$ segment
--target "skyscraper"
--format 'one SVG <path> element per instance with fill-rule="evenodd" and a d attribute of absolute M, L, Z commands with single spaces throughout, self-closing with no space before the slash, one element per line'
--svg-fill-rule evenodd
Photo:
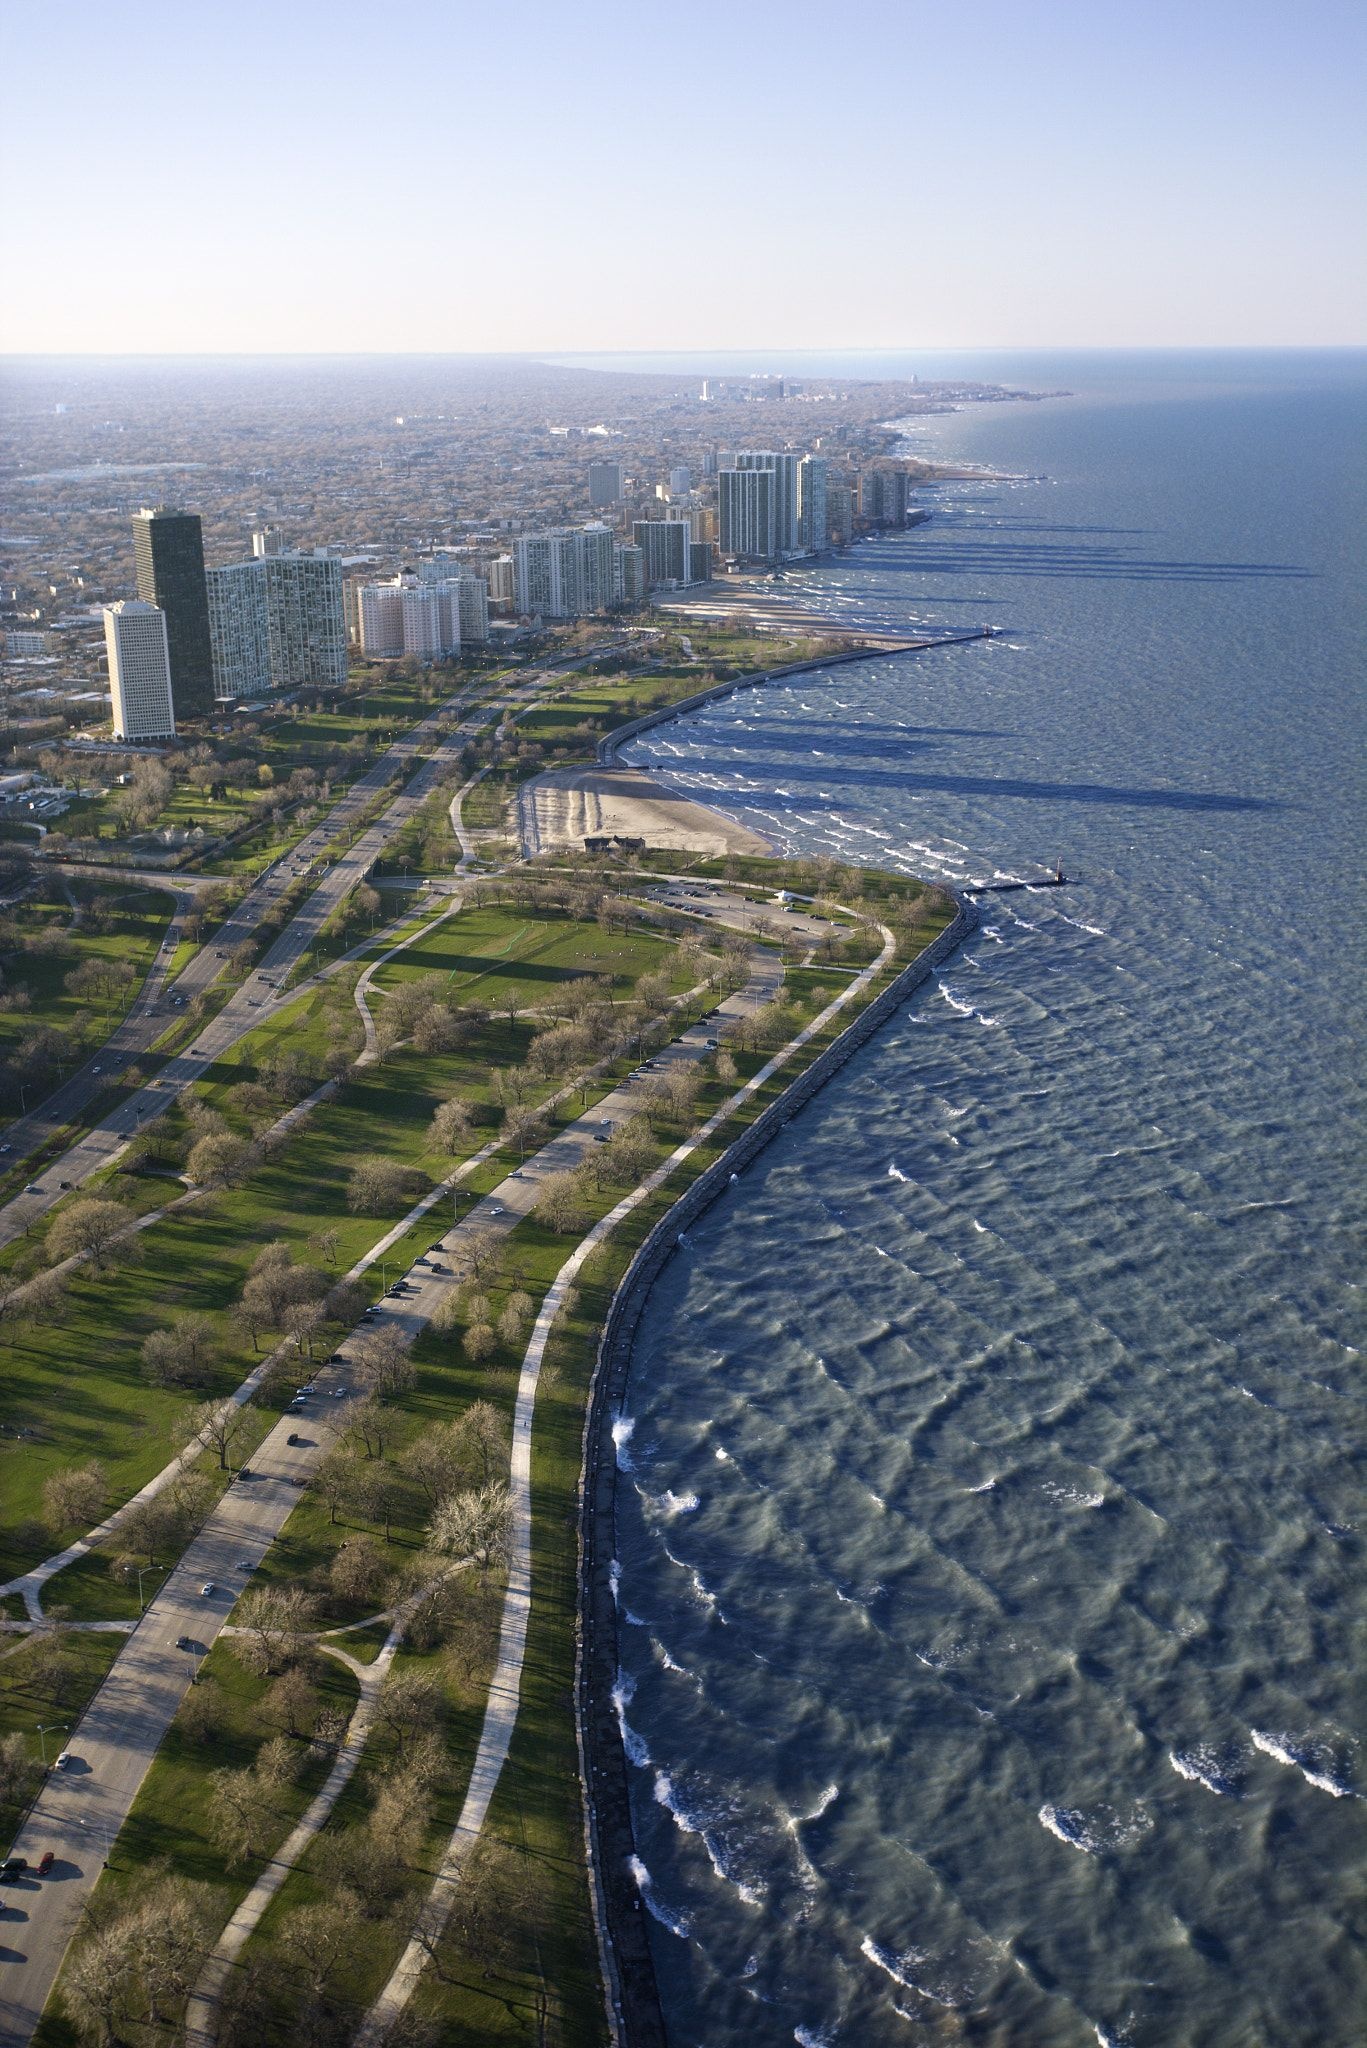
<path fill-rule="evenodd" d="M 775 553 L 799 552 L 803 544 L 801 533 L 801 493 L 800 470 L 803 457 L 796 452 L 776 451 L 737 451 L 734 460 L 736 468 L 742 470 L 768 470 L 775 474 Z"/>
<path fill-rule="evenodd" d="M 199 516 L 169 508 L 142 509 L 133 520 L 138 599 L 159 608 L 165 616 L 173 704 L 177 718 L 203 717 L 213 711 L 214 687 L 201 523 Z"/>
<path fill-rule="evenodd" d="M 158 608 L 140 600 L 127 600 L 102 608 L 113 705 L 114 737 L 130 741 L 176 737 L 166 618 Z"/>
<path fill-rule="evenodd" d="M 689 583 L 689 549 L 692 536 L 688 519 L 636 521 L 633 525 L 633 543 L 643 551 L 647 586 L 681 585 Z"/>
<path fill-rule="evenodd" d="M 591 461 L 588 466 L 589 496 L 590 506 L 595 509 L 605 508 L 621 500 L 623 492 L 623 472 L 620 463 L 606 461 Z"/>
<path fill-rule="evenodd" d="M 721 470 L 718 474 L 719 543 L 723 554 L 745 559 L 773 560 L 779 551 L 775 509 L 777 477 L 772 469 L 736 467 Z"/>
<path fill-rule="evenodd" d="M 342 687 L 346 679 L 347 633 L 341 566 L 335 557 L 272 552 L 242 563 L 205 572 L 215 696 L 219 702 L 259 696 L 275 691 L 313 687 Z"/>
<path fill-rule="evenodd" d="M 808 456 L 800 463 L 800 521 L 801 543 L 804 548 L 817 552 L 825 550 L 829 540 L 828 513 L 828 466 L 825 458 Z"/>
<path fill-rule="evenodd" d="M 223 704 L 268 694 L 272 683 L 265 579 L 260 561 L 255 560 L 206 571 L 206 582 L 215 700 Z"/>
<path fill-rule="evenodd" d="M 518 612 L 550 618 L 573 617 L 606 610 L 614 600 L 613 535 L 608 527 L 599 523 L 582 527 L 519 536 L 514 545 L 516 601 Z"/>

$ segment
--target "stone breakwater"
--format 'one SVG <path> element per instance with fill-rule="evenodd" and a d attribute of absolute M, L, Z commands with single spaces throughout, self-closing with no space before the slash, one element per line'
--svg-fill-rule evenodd
<path fill-rule="evenodd" d="M 635 1851 L 625 1753 L 612 1695 L 619 1674 L 618 1612 L 615 1588 L 617 1466 L 612 1431 L 626 1397 L 635 1335 L 651 1288 L 672 1256 L 684 1231 L 726 1191 L 732 1181 L 958 947 L 980 921 L 974 905 L 960 897 L 954 921 L 872 1001 L 679 1197 L 646 1237 L 616 1291 L 602 1331 L 588 1397 L 581 1478 L 579 1607 L 576 1670 L 576 1722 L 584 1800 L 587 1856 L 611 2033 L 617 2048 L 667 2048 L 641 1895 L 632 1869 Z"/>
<path fill-rule="evenodd" d="M 613 729 L 597 745 L 597 759 L 601 766 L 613 766 L 620 746 L 641 733 L 745 689 L 795 676 L 859 662 L 886 658 L 895 654 L 962 644 L 992 637 L 995 629 L 984 628 L 964 633 L 863 647 L 768 669 L 750 671 L 656 709 Z"/>

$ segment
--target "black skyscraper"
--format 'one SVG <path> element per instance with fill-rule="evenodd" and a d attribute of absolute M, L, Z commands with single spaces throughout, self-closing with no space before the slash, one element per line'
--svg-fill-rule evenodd
<path fill-rule="evenodd" d="M 133 520 L 138 598 L 156 605 L 165 613 L 173 706 L 177 720 L 207 716 L 214 708 L 212 661 L 200 516 L 164 508 L 140 511 Z"/>

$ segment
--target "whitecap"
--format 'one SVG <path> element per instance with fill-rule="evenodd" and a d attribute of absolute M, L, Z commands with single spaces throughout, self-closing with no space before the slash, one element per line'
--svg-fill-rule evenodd
<path fill-rule="evenodd" d="M 795 1824 L 801 1824 L 817 1820 L 825 1813 L 839 1796 L 840 1788 L 838 1784 L 832 1783 L 825 1788 L 810 1811 L 795 1817 Z"/>
<path fill-rule="evenodd" d="M 626 1709 L 635 1695 L 636 1685 L 634 1678 L 620 1671 L 611 1693 L 612 1702 L 618 1721 L 624 1750 L 631 1763 L 643 1768 L 649 1765 L 651 1758 L 646 1742 L 626 1721 Z"/>
<path fill-rule="evenodd" d="M 830 2048 L 834 2037 L 828 2030 L 805 2026 L 800 2023 L 795 2027 L 793 2038 L 800 2048 Z"/>
<path fill-rule="evenodd" d="M 887 1169 L 887 1177 L 888 1177 L 900 1182 L 907 1182 L 908 1178 L 894 1163 L 890 1163 Z"/>
<path fill-rule="evenodd" d="M 634 1854 L 628 1859 L 628 1866 L 647 1909 L 657 1921 L 682 1940 L 689 1939 L 689 1922 L 683 1915 L 674 1913 L 660 1902 L 654 1893 L 651 1875 L 639 1857 Z"/>
<path fill-rule="evenodd" d="M 1208 1746 L 1200 1746 L 1185 1752 L 1174 1751 L 1169 1753 L 1169 1761 L 1173 1769 L 1187 1781 L 1197 1783 L 1218 1796 L 1234 1796 L 1237 1788 L 1221 1771 L 1217 1754 Z"/>
<path fill-rule="evenodd" d="M 629 1472 L 632 1468 L 632 1460 L 627 1447 L 635 1428 L 635 1420 L 631 1418 L 619 1418 L 612 1426 L 612 1435 L 619 1469 Z"/>
<path fill-rule="evenodd" d="M 987 1227 L 982 1224 L 977 1218 L 972 1219 L 974 1231 L 980 1234 L 987 1234 Z"/>
<path fill-rule="evenodd" d="M 1255 1748 L 1276 1760 L 1299 1771 L 1308 1783 L 1336 1798 L 1354 1798 L 1358 1796 L 1350 1787 L 1342 1784 L 1326 1771 L 1314 1768 L 1303 1748 L 1300 1754 L 1289 1736 L 1276 1736 L 1253 1728 L 1250 1733 Z"/>
<path fill-rule="evenodd" d="M 692 1491 L 677 1495 L 671 1490 L 667 1490 L 659 1499 L 657 1505 L 670 1517 L 693 1512 L 699 1507 L 699 1496 Z"/>
<path fill-rule="evenodd" d="M 998 1477 L 994 1475 L 975 1486 L 966 1489 L 969 1494 L 983 1494 L 995 1490 L 998 1483 Z"/>

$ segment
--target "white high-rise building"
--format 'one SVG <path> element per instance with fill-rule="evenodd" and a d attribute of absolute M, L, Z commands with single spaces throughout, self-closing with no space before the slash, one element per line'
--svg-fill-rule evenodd
<path fill-rule="evenodd" d="M 206 570 L 214 699 L 221 704 L 263 695 L 271 689 L 269 635 L 265 580 L 259 560 Z"/>
<path fill-rule="evenodd" d="M 776 475 L 770 468 L 722 468 L 718 474 L 719 545 L 723 554 L 743 559 L 773 560 L 779 552 L 776 512 Z"/>
<path fill-rule="evenodd" d="M 260 553 L 251 561 L 205 571 L 215 701 L 228 702 L 303 687 L 341 687 L 346 679 L 347 627 L 340 562 L 323 554 Z"/>
<path fill-rule="evenodd" d="M 669 476 L 669 491 L 671 498 L 687 497 L 692 487 L 691 472 L 687 466 L 676 466 L 671 468 Z"/>
<path fill-rule="evenodd" d="M 579 528 L 519 536 L 514 545 L 515 603 L 520 613 L 551 618 L 575 617 L 608 609 L 614 599 L 613 536 L 609 528 L 601 523 Z"/>
<path fill-rule="evenodd" d="M 156 606 L 133 598 L 102 608 L 113 705 L 114 737 L 129 741 L 172 738 L 176 737 L 165 614 Z"/>
<path fill-rule="evenodd" d="M 828 508 L 828 464 L 824 457 L 805 457 L 800 464 L 800 521 L 801 543 L 804 548 L 818 553 L 825 550 L 829 541 Z"/>
<path fill-rule="evenodd" d="M 282 530 L 277 526 L 269 525 L 252 533 L 252 556 L 257 559 L 278 555 L 284 552 L 284 540 Z"/>
<path fill-rule="evenodd" d="M 404 623 L 402 591 L 398 581 L 373 585 L 363 585 L 358 592 L 361 649 L 368 658 L 381 658 L 401 655 L 404 651 Z"/>
<path fill-rule="evenodd" d="M 464 639 L 463 614 L 469 614 L 473 639 L 487 640 L 487 586 L 482 579 L 461 576 L 435 581 L 406 572 L 379 584 L 361 585 L 356 596 L 362 649 L 371 659 L 406 655 L 426 663 L 460 654 Z"/>
<path fill-rule="evenodd" d="M 483 578 L 463 574 L 457 581 L 459 624 L 459 641 L 462 647 L 486 644 L 489 639 L 489 585 Z"/>
<path fill-rule="evenodd" d="M 775 551 L 780 554 L 798 552 L 803 546 L 801 531 L 801 493 L 800 468 L 803 458 L 796 452 L 774 451 L 738 451 L 733 460 L 738 470 L 771 471 L 775 476 Z"/>
<path fill-rule="evenodd" d="M 312 554 L 282 553 L 264 558 L 260 564 L 265 580 L 272 688 L 282 690 L 316 686 L 338 688 L 346 684 L 347 654 L 341 563 L 317 550 Z"/>
<path fill-rule="evenodd" d="M 692 539 L 691 524 L 685 519 L 636 521 L 633 526 L 633 544 L 644 552 L 647 587 L 680 586 L 690 583 L 689 551 Z"/>
<path fill-rule="evenodd" d="M 499 605 L 512 606 L 516 600 L 516 580 L 514 559 L 512 555 L 506 554 L 495 557 L 489 566 L 488 591 L 490 601 Z"/>

